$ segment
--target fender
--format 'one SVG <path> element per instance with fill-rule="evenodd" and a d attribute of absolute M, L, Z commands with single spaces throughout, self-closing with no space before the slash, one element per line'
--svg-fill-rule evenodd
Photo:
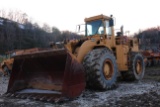
<path fill-rule="evenodd" d="M 110 46 L 105 44 L 105 45 L 102 43 L 98 43 L 98 40 L 91 40 L 93 39 L 85 41 L 80 47 L 79 50 L 77 57 L 77 60 L 81 63 L 82 63 L 84 58 L 87 54 L 89 52 L 95 48 L 98 48 L 105 47 L 111 50 Z"/>

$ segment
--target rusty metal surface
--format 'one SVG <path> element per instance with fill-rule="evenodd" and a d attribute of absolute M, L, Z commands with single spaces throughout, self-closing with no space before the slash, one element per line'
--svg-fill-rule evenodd
<path fill-rule="evenodd" d="M 68 52 L 67 63 L 66 61 L 66 66 L 64 74 L 63 88 L 62 89 L 63 96 L 67 96 L 68 97 L 73 98 L 80 95 L 85 88 L 85 75 L 83 66 L 78 62 L 77 63 L 76 59 L 72 58 L 72 57 Z"/>
<path fill-rule="evenodd" d="M 85 76 L 83 66 L 74 59 L 67 50 L 63 49 L 59 49 L 61 50 L 45 50 L 33 53 L 26 54 L 20 55 L 13 57 L 15 58 L 11 75 L 9 82 L 9 83 L 6 95 L 7 94 L 9 93 L 12 94 L 7 96 L 12 96 L 20 98 L 29 98 L 39 100 L 52 101 L 66 97 L 69 98 L 74 98 L 80 95 L 85 88 Z M 34 89 L 43 90 L 56 91 L 62 94 L 54 94 L 49 92 L 47 93 L 33 93 L 29 92 L 19 93 L 18 92 L 25 89 Z"/>
<path fill-rule="evenodd" d="M 19 59 L 26 58 L 32 58 L 36 57 L 51 56 L 65 54 L 67 53 L 66 49 L 55 49 L 57 50 L 53 49 L 49 48 L 50 49 L 41 49 L 30 52 L 31 51 L 25 51 L 20 54 L 14 56 L 14 58 L 18 59 L 21 58 Z"/>

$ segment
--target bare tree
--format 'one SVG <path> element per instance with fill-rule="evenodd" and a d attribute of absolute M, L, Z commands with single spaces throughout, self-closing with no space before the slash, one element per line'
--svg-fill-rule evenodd
<path fill-rule="evenodd" d="M 15 11 L 11 10 L 7 11 L 3 9 L 1 10 L 0 11 L 0 17 L 1 17 L 17 22 L 23 24 L 27 22 L 28 20 L 28 18 L 27 14 L 20 11 Z"/>
<path fill-rule="evenodd" d="M 44 22 L 42 29 L 47 32 L 51 32 L 51 29 L 49 25 L 45 23 Z"/>
<path fill-rule="evenodd" d="M 3 8 L 1 11 L 0 9 L 0 17 L 6 18 L 4 17 L 8 16 L 6 14 L 6 12 Z"/>

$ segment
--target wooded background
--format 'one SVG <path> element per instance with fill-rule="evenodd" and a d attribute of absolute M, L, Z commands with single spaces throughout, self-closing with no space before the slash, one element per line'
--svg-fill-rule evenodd
<path fill-rule="evenodd" d="M 4 10 L 0 10 L 0 54 L 3 54 L 8 51 L 12 51 L 16 49 L 26 49 L 30 48 L 39 47 L 43 48 L 45 47 L 49 47 L 49 43 L 52 42 L 63 41 L 66 39 L 71 39 L 80 38 L 80 36 L 75 33 L 67 31 L 60 31 L 58 28 L 54 27 L 50 27 L 49 25 L 45 24 L 41 27 L 36 23 L 32 23 L 30 19 L 29 21 L 27 14 L 24 13 L 20 11 L 11 11 L 7 12 Z"/>

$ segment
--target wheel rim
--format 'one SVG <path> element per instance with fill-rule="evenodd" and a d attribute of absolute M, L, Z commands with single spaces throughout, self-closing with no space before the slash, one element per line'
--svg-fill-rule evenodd
<path fill-rule="evenodd" d="M 104 75 L 107 80 L 110 80 L 112 77 L 114 71 L 113 66 L 111 60 L 108 59 L 104 61 L 103 72 Z"/>
<path fill-rule="evenodd" d="M 136 73 L 139 74 L 142 72 L 142 65 L 140 60 L 138 60 L 136 64 Z"/>

